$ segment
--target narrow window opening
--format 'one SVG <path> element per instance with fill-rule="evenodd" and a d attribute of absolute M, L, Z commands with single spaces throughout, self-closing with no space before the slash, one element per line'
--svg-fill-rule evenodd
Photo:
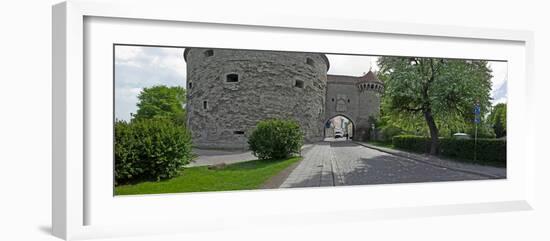
<path fill-rule="evenodd" d="M 243 135 L 246 133 L 243 131 L 234 131 L 233 133 L 236 135 Z"/>
<path fill-rule="evenodd" d="M 226 82 L 228 82 L 232 83 L 237 82 L 239 81 L 239 77 L 238 74 L 229 74 L 227 75 L 226 76 Z"/>
<path fill-rule="evenodd" d="M 189 82 L 188 87 L 190 90 L 193 86 L 193 83 L 191 82 Z"/>
<path fill-rule="evenodd" d="M 212 50 L 207 50 L 204 52 L 204 56 L 206 57 L 210 57 L 214 55 L 214 51 Z"/>
<path fill-rule="evenodd" d="M 205 109 L 205 111 L 208 107 L 208 102 L 207 101 L 203 101 L 203 109 Z"/>
<path fill-rule="evenodd" d="M 304 81 L 300 80 L 295 80 L 295 87 L 302 88 L 304 88 Z"/>
<path fill-rule="evenodd" d="M 332 102 L 336 101 L 334 100 L 336 99 L 332 98 Z"/>
<path fill-rule="evenodd" d="M 348 99 L 347 102 L 350 103 L 350 99 Z"/>
<path fill-rule="evenodd" d="M 311 66 L 314 66 L 315 63 L 313 59 L 309 58 L 307 58 L 306 61 L 307 64 Z"/>

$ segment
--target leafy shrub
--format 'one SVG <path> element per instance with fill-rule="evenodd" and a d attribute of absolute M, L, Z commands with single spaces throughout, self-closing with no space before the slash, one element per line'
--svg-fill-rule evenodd
<path fill-rule="evenodd" d="M 164 119 L 145 119 L 130 122 L 118 121 L 115 124 L 115 181 L 117 184 L 139 180 L 157 180 L 170 178 L 176 175 L 181 167 L 188 163 L 192 159 L 191 148 L 191 137 L 187 130 L 183 127 L 176 124 L 172 121 Z"/>
<path fill-rule="evenodd" d="M 394 147 L 415 152 L 424 153 L 429 152 L 430 146 L 430 139 L 427 137 L 418 136 L 410 135 L 397 135 L 399 136 L 394 136 L 392 139 L 392 143 Z"/>
<path fill-rule="evenodd" d="M 116 183 L 124 182 L 135 178 L 143 173 L 142 167 L 139 166 L 135 144 L 136 144 L 135 137 L 133 133 L 132 126 L 128 123 L 124 121 L 116 121 L 115 124 L 115 140 L 114 145 L 115 171 L 114 169 Z"/>
<path fill-rule="evenodd" d="M 387 142 L 392 142 L 392 138 L 403 133 L 403 130 L 399 128 L 392 125 L 388 125 L 380 128 L 380 140 L 378 141 Z"/>
<path fill-rule="evenodd" d="M 303 144 L 303 134 L 298 123 L 290 120 L 284 120 L 275 119 L 271 120 L 264 120 L 259 122 L 254 130 L 249 137 L 248 144 L 254 155 L 261 159 L 275 159 L 286 158 L 294 154 L 300 153 L 301 147 Z"/>
<path fill-rule="evenodd" d="M 461 139 L 445 138 L 440 140 L 440 145 L 441 155 L 461 159 L 470 160 L 474 160 L 474 152 L 477 148 L 476 155 L 477 155 L 476 160 L 486 163 L 506 165 L 506 140 L 498 139 L 477 139 L 477 143 L 472 139 Z"/>
<path fill-rule="evenodd" d="M 506 166 L 506 140 L 500 139 L 477 139 L 477 142 L 473 139 L 472 139 L 439 138 L 439 145 L 440 155 L 453 158 L 469 161 L 474 161 L 474 152 L 477 148 L 476 158 L 476 162 L 487 164 L 502 166 Z M 404 135 L 400 136 L 395 136 L 392 141 L 393 146 L 399 149 L 422 153 L 429 153 L 430 139 L 427 137 Z"/>

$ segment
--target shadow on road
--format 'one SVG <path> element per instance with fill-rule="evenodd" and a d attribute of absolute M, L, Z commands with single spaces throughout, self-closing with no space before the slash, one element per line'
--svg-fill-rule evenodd
<path fill-rule="evenodd" d="M 359 146 L 350 140 L 347 141 L 343 141 L 329 142 L 330 146 L 333 147 L 348 147 Z"/>
<path fill-rule="evenodd" d="M 430 165 L 375 151 L 376 152 L 365 157 L 367 153 L 372 150 L 368 149 L 358 149 L 364 151 L 359 151 L 355 147 L 359 145 L 349 142 L 331 142 L 330 144 L 335 152 L 335 160 L 331 161 L 331 168 L 332 172 L 329 176 L 333 177 L 332 185 L 327 185 L 327 182 L 322 182 L 322 177 L 327 175 L 316 174 L 302 180 L 291 185 L 292 188 L 299 187 L 343 186 L 354 185 L 362 185 L 385 184 L 437 182 L 477 180 L 491 179 L 485 177 L 456 171 Z M 349 152 L 355 152 L 353 155 L 345 154 Z"/>

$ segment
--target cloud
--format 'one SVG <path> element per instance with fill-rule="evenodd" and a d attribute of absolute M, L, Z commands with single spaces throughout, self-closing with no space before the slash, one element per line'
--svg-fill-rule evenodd
<path fill-rule="evenodd" d="M 169 48 L 153 47 L 131 46 L 115 46 L 115 116 L 117 119 L 130 120 L 130 113 L 136 113 L 137 96 L 143 88 L 157 85 L 178 86 L 186 87 L 186 65 L 183 56 L 184 48 Z"/>
<path fill-rule="evenodd" d="M 508 70 L 508 62 L 502 62 L 492 61 L 488 63 L 490 68 L 491 68 L 493 76 L 491 80 L 492 86 L 491 92 L 492 104 L 495 105 L 499 103 L 507 103 L 507 92 L 508 94 L 507 88 L 508 74 L 507 76 Z"/>
<path fill-rule="evenodd" d="M 138 67 L 140 67 L 138 60 L 138 56 L 142 56 L 143 54 L 142 48 L 137 47 L 133 46 L 116 46 L 115 49 L 115 65 L 128 65 Z"/>
<path fill-rule="evenodd" d="M 141 92 L 142 88 L 121 88 L 116 90 L 115 101 L 116 108 L 115 109 L 115 118 L 129 121 L 131 113 L 137 113 L 137 108 L 136 104 L 138 100 L 137 96 Z"/>
<path fill-rule="evenodd" d="M 378 56 L 362 56 L 342 55 L 326 54 L 330 62 L 330 68 L 328 72 L 330 74 L 342 75 L 359 76 L 363 75 L 366 72 L 372 67 L 373 72 L 379 70 L 377 64 Z M 493 76 L 491 80 L 491 103 L 494 105 L 507 102 L 507 69 L 508 67 L 507 62 L 497 61 L 490 61 L 488 64 Z"/>
<path fill-rule="evenodd" d="M 330 64 L 330 68 L 328 74 L 340 75 L 361 76 L 368 72 L 371 67 L 373 71 L 378 71 L 377 61 L 378 57 L 372 56 L 363 56 L 345 55 L 341 55 L 327 54 Z"/>
<path fill-rule="evenodd" d="M 151 47 L 135 46 L 115 46 L 115 116 L 117 119 L 130 120 L 130 113 L 136 113 L 137 96 L 143 88 L 156 85 L 181 86 L 185 88 L 186 84 L 186 64 L 183 58 L 183 54 L 184 48 Z M 360 76 L 367 72 L 371 69 L 376 72 L 379 69 L 377 63 L 378 57 L 374 56 L 365 56 L 343 55 L 327 54 L 330 64 L 330 68 L 328 74 Z M 499 103 L 505 103 L 507 100 L 507 62 L 489 62 L 489 66 L 493 72 L 491 96 L 493 105 Z"/>
<path fill-rule="evenodd" d="M 122 46 L 120 45 L 115 47 L 115 59 L 118 60 L 124 61 L 131 60 L 135 59 L 138 55 L 142 54 L 142 49 L 141 47 L 129 46 Z"/>

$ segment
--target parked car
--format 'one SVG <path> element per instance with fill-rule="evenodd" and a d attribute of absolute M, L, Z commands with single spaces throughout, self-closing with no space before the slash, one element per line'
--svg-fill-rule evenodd
<path fill-rule="evenodd" d="M 457 133 L 453 134 L 453 137 L 457 139 L 471 139 L 471 138 L 468 134 L 464 133 Z"/>
<path fill-rule="evenodd" d="M 335 134 L 334 137 L 337 138 L 342 138 L 343 136 L 343 134 L 341 130 L 335 130 Z"/>

